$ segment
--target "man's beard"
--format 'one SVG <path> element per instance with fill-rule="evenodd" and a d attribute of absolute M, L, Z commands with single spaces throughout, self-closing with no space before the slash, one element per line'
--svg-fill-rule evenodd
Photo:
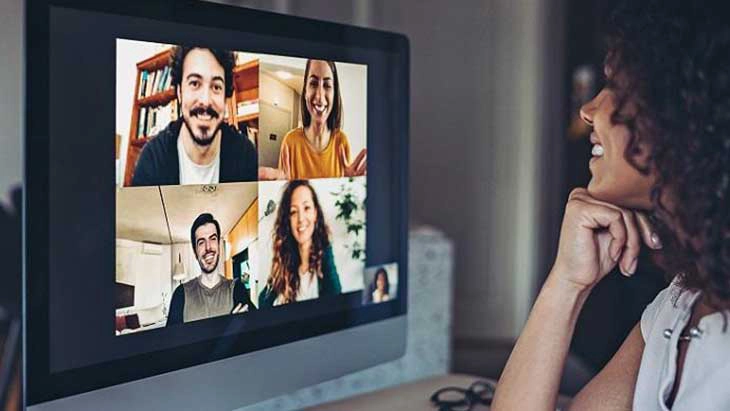
<path fill-rule="evenodd" d="M 194 143 L 199 146 L 206 147 L 212 144 L 216 136 L 222 125 L 222 121 L 218 122 L 212 133 L 207 133 L 201 136 L 196 135 L 186 116 L 183 116 L 183 121 Z M 197 107 L 190 110 L 188 116 L 192 117 L 203 114 L 207 114 L 211 116 L 211 118 L 216 119 L 220 118 L 220 114 L 211 107 Z"/>
<path fill-rule="evenodd" d="M 217 270 L 219 261 L 219 254 L 216 254 L 214 263 L 213 264 L 211 269 L 207 269 L 204 262 L 202 261 L 205 257 L 205 255 L 201 258 L 197 259 L 202 272 L 206 274 L 209 274 L 214 272 Z"/>

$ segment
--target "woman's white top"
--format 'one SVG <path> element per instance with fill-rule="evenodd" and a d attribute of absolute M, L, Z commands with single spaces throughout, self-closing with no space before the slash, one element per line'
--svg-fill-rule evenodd
<path fill-rule="evenodd" d="M 298 302 L 311 299 L 317 299 L 319 296 L 319 278 L 314 272 L 310 271 L 305 273 L 300 274 L 300 281 L 295 300 Z M 283 295 L 278 295 L 272 306 L 278 306 L 284 304 Z"/>
<path fill-rule="evenodd" d="M 642 315 L 640 325 L 645 344 L 634 395 L 633 409 L 637 411 L 667 411 L 666 401 L 672 390 L 676 372 L 676 361 L 678 353 L 678 338 L 690 319 L 692 306 L 701 293 L 681 290 L 674 281 L 670 286 L 660 292 L 652 303 L 648 305 Z M 723 332 L 723 313 L 717 312 L 701 318 L 697 327 L 702 335 L 683 344 L 688 344 L 680 383 L 671 411 L 699 411 L 730 410 L 730 323 L 726 332 Z M 727 314 L 730 322 L 730 313 Z"/>
<path fill-rule="evenodd" d="M 390 300 L 389 295 L 381 291 L 376 289 L 372 294 L 372 300 L 374 303 L 378 303 L 385 302 Z"/>
<path fill-rule="evenodd" d="M 310 271 L 300 275 L 300 282 L 298 291 L 296 301 L 302 301 L 312 299 L 317 299 L 319 296 L 319 278 L 314 272 Z"/>

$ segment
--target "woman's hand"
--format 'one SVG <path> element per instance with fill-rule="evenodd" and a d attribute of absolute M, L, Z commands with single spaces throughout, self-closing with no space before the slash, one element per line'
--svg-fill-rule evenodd
<path fill-rule="evenodd" d="M 661 243 L 657 235 L 653 232 L 646 216 L 640 212 L 626 209 L 592 198 L 585 188 L 576 188 L 570 194 L 562 224 L 558 251 L 551 275 L 583 290 L 589 290 L 617 265 L 622 273 L 627 276 L 633 275 L 636 271 L 639 252 L 642 242 L 653 249 L 661 249 Z"/>
<path fill-rule="evenodd" d="M 275 180 L 282 180 L 286 179 L 286 175 L 281 169 L 269 167 L 258 167 L 258 180 L 266 181 Z"/>
<path fill-rule="evenodd" d="M 352 163 L 348 164 L 347 159 L 347 154 L 344 147 L 340 147 L 339 158 L 344 170 L 345 176 L 348 177 L 361 176 L 366 175 L 367 171 L 367 150 L 365 149 L 361 150 L 355 159 Z"/>

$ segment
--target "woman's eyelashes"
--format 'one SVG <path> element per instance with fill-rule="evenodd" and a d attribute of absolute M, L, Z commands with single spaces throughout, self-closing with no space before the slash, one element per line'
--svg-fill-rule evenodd
<path fill-rule="evenodd" d="M 309 205 L 305 205 L 301 207 L 304 212 L 308 212 L 312 210 L 312 207 Z M 295 216 L 293 215 L 298 214 L 299 210 L 295 208 L 290 210 L 290 216 Z"/>
<path fill-rule="evenodd" d="M 315 79 L 311 79 L 309 83 L 310 88 L 317 89 L 320 85 L 319 80 Z M 322 83 L 322 88 L 326 89 L 328 90 L 332 88 L 332 84 L 331 81 L 325 80 L 323 84 Z"/>

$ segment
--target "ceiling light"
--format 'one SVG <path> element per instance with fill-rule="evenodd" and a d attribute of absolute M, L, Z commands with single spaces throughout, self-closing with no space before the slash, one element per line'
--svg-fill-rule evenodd
<path fill-rule="evenodd" d="M 284 70 L 280 70 L 275 73 L 280 79 L 284 80 L 288 80 L 292 78 L 294 76 L 289 72 Z"/>

